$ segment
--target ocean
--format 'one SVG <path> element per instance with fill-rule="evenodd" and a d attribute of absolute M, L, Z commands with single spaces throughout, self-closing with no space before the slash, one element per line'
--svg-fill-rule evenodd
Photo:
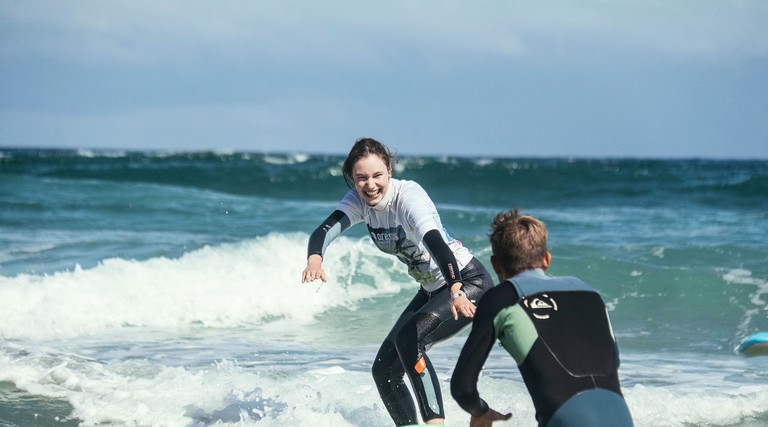
<path fill-rule="evenodd" d="M 344 156 L 237 152 L 160 152 L 0 149 L 0 426 L 305 426 L 391 426 L 373 383 L 369 368 L 381 341 L 417 288 L 397 260 L 376 250 L 360 224 L 332 244 L 326 255 L 327 283 L 301 284 L 308 236 L 348 190 L 340 173 Z M 490 221 L 497 212 L 516 207 L 545 221 L 550 231 L 551 275 L 576 275 L 597 288 L 606 300 L 620 348 L 622 388 L 637 426 L 768 426 L 768 356 L 747 356 L 736 351 L 743 338 L 768 328 L 768 161 L 678 159 L 480 158 L 402 156 L 393 173 L 398 178 L 418 181 L 434 199 L 446 228 L 490 269 L 487 235 Z M 511 421 L 498 425 L 535 426 L 533 406 L 510 355 L 496 345 L 478 382 L 481 395 L 497 410 L 514 413 Z M 429 351 L 441 381 L 449 425 L 468 425 L 469 418 L 450 397 L 449 378 L 468 330 Z"/>

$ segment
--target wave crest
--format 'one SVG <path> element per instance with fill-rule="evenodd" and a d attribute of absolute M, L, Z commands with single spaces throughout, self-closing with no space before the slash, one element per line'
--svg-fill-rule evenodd
<path fill-rule="evenodd" d="M 101 333 L 117 329 L 138 327 L 163 330 L 175 330 L 193 327 L 226 328 L 262 324 L 278 319 L 290 319 L 301 322 L 310 322 L 319 314 L 334 307 L 354 307 L 363 299 L 399 292 L 400 287 L 388 276 L 387 263 L 371 244 L 342 237 L 334 244 L 333 253 L 324 266 L 330 282 L 319 287 L 318 283 L 302 284 L 299 279 L 304 268 L 307 235 L 302 233 L 290 234 L 273 233 L 246 242 L 204 247 L 174 259 L 162 257 L 140 261 L 118 258 L 107 259 L 94 268 L 60 272 L 50 275 L 20 275 L 12 278 L 0 277 L 0 297 L 4 307 L 0 322 L 0 339 L 41 339 L 68 338 Z"/>

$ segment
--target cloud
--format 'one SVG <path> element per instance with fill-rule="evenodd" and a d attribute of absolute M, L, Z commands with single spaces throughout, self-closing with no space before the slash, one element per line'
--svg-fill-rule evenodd
<path fill-rule="evenodd" d="M 221 145 L 241 149 L 311 150 L 320 142 L 326 151 L 342 151 L 359 135 L 372 135 L 429 151 L 520 151 L 507 146 L 510 140 L 527 149 L 550 153 L 583 153 L 585 148 L 613 154 L 632 153 L 644 147 L 700 153 L 708 143 L 725 152 L 738 138 L 764 154 L 766 97 L 760 90 L 768 58 L 768 2 L 758 0 L 606 1 L 523 1 L 395 0 L 386 2 L 282 0 L 181 1 L 119 0 L 0 0 L 0 144 L 17 145 L 205 149 Z"/>
<path fill-rule="evenodd" d="M 238 1 L 216 2 L 170 0 L 99 1 L 85 0 L 74 2 L 28 0 L 4 2 L 0 7 L 3 56 L 36 54 L 67 62 L 144 64 L 193 63 L 208 59 L 245 62 L 257 60 L 304 61 L 318 60 L 364 68 L 367 63 L 383 67 L 394 58 L 409 55 L 411 60 L 439 60 L 449 57 L 456 61 L 464 55 L 490 55 L 512 57 L 528 54 L 569 53 L 577 54 L 581 48 L 598 50 L 605 45 L 665 54 L 707 58 L 765 56 L 768 52 L 768 3 L 756 0 L 727 2 L 706 0 L 668 2 L 664 1 L 552 1 L 530 2 L 401 1 L 381 2 L 335 1 Z"/>
<path fill-rule="evenodd" d="M 216 148 L 227 148 L 263 151 L 276 146 L 288 151 L 298 151 L 314 145 L 327 152 L 326 142 L 332 140 L 339 141 L 338 149 L 345 145 L 348 138 L 339 138 L 338 129 L 346 128 L 346 113 L 341 106 L 334 106 L 333 100 L 294 99 L 288 98 L 268 104 L 224 104 L 149 106 L 126 110 L 101 112 L 60 112 L 20 111 L 0 112 L 0 145 L 19 146 L 33 145 L 94 148 L 106 146 L 125 149 L 155 149 L 161 147 L 180 149 L 204 150 Z M 41 144 L 36 141 L 48 141 Z"/>

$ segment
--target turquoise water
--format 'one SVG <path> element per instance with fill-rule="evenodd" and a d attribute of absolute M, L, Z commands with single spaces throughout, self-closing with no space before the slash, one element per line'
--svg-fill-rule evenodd
<path fill-rule="evenodd" d="M 331 211 L 347 189 L 339 173 L 343 157 L 306 154 L 112 152 L 5 149 L 0 156 L 0 425 L 330 425 L 390 425 L 369 374 L 370 363 L 383 337 L 416 288 L 397 261 L 375 250 L 360 226 L 333 244 L 326 257 L 327 284 L 300 284 L 308 235 Z M 637 426 L 762 425 L 768 423 L 768 356 L 747 357 L 734 350 L 749 334 L 768 330 L 768 162 L 711 160 L 430 158 L 405 157 L 395 166 L 395 177 L 419 181 L 435 200 L 447 229 L 488 266 L 487 224 L 498 211 L 515 206 L 544 220 L 549 228 L 553 275 L 577 275 L 600 290 L 608 304 L 622 353 L 621 380 Z M 495 347 L 480 382 L 480 393 L 499 410 L 512 411 L 516 425 L 535 425 L 532 406 L 510 357 Z M 463 341 L 462 335 L 431 350 L 444 390 Z M 447 398 L 448 421 L 455 425 L 467 424 L 468 416 Z"/>

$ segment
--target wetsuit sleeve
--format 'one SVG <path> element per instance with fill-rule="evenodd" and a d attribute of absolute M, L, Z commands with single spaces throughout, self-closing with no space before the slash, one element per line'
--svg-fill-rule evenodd
<path fill-rule="evenodd" d="M 431 254 L 440 269 L 442 274 L 449 286 L 454 283 L 462 281 L 460 269 L 453 253 L 443 238 L 441 233 L 436 229 L 432 229 L 425 234 L 423 240 L 426 247 Z"/>
<path fill-rule="evenodd" d="M 480 416 L 487 412 L 488 406 L 486 402 L 480 398 L 477 388 L 477 383 L 479 375 L 495 341 L 494 320 L 494 312 L 488 309 L 486 296 L 492 293 L 493 289 L 486 293 L 478 304 L 478 309 L 473 320 L 472 328 L 459 356 L 456 367 L 451 379 L 451 393 L 458 405 L 474 416 Z"/>
<path fill-rule="evenodd" d="M 310 235 L 308 244 L 307 257 L 316 254 L 322 257 L 326 249 L 331 242 L 351 226 L 351 222 L 345 213 L 339 210 L 336 210 Z"/>

